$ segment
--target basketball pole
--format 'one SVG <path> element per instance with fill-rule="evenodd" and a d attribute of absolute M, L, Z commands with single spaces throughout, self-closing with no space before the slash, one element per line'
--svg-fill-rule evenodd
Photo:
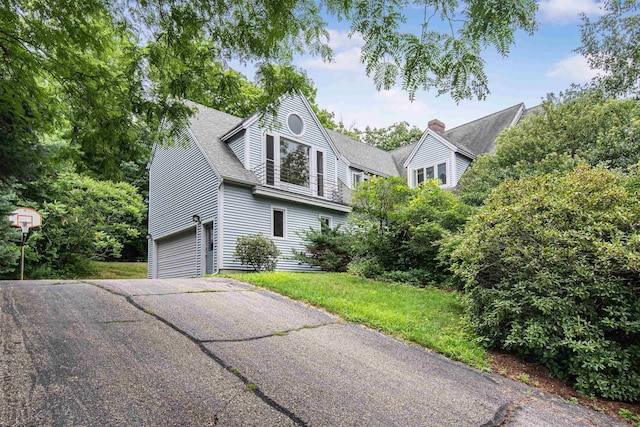
<path fill-rule="evenodd" d="M 23 231 L 22 235 L 21 246 L 21 254 L 20 273 L 20 281 L 24 280 L 24 253 L 25 237 L 26 235 Z"/>

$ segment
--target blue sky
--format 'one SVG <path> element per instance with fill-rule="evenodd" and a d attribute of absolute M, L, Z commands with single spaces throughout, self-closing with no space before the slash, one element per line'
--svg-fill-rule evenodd
<path fill-rule="evenodd" d="M 490 92 L 485 101 L 462 101 L 457 105 L 447 94 L 437 97 L 435 92 L 420 91 L 413 102 L 409 101 L 407 93 L 397 89 L 377 92 L 371 78 L 366 76 L 363 65 L 359 63 L 361 40 L 356 36 L 349 38 L 348 22 L 330 22 L 328 26 L 331 37 L 330 44 L 334 52 L 334 62 L 324 63 L 318 58 L 306 56 L 298 59 L 296 65 L 306 70 L 317 89 L 316 101 L 319 107 L 335 112 L 337 122 L 342 120 L 347 128 L 384 127 L 403 120 L 422 129 L 426 128 L 429 120 L 436 118 L 444 122 L 448 129 L 522 102 L 528 107 L 537 106 L 548 93 L 558 93 L 568 88 L 573 83 L 583 83 L 589 81 L 596 73 L 588 67 L 585 59 L 574 51 L 580 44 L 580 12 L 594 19 L 602 13 L 597 0 L 540 0 L 537 18 L 540 27 L 532 37 L 521 31 L 516 36 L 516 41 L 508 57 L 504 58 L 492 49 L 488 49 L 483 56 L 485 60 Z"/>

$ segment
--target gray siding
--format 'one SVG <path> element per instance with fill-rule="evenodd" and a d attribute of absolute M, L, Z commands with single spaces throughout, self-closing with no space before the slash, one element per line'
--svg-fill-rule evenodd
<path fill-rule="evenodd" d="M 456 153 L 455 157 L 456 161 L 456 179 L 455 184 L 456 186 L 458 182 L 463 173 L 464 173 L 469 166 L 471 162 L 471 160 L 467 158 Z"/>
<path fill-rule="evenodd" d="M 233 152 L 243 165 L 245 164 L 245 137 L 243 133 L 229 142 L 229 146 Z"/>
<path fill-rule="evenodd" d="M 180 232 L 194 226 L 193 215 L 199 215 L 202 223 L 214 221 L 214 234 L 217 236 L 218 185 L 219 180 L 189 132 L 185 131 L 178 142 L 174 146 L 164 148 L 156 147 L 150 169 L 149 206 L 149 232 L 154 240 Z M 149 275 L 163 267 L 154 265 L 153 243 L 149 244 Z M 202 252 L 203 248 L 201 227 L 198 226 L 196 235 L 198 252 Z M 204 274 L 203 260 L 197 264 L 197 275 Z M 196 253 L 197 258 L 204 260 L 203 253 Z"/>
<path fill-rule="evenodd" d="M 292 97 L 290 98 L 284 98 L 281 103 L 276 121 L 272 131 L 285 137 L 317 147 L 325 152 L 326 166 L 325 176 L 333 182 L 335 175 L 335 163 L 333 160 L 336 156 L 336 154 L 325 137 L 320 127 L 316 124 L 313 112 L 308 110 L 303 101 L 298 97 Z M 250 126 L 248 130 L 250 141 L 250 151 L 251 163 L 249 169 L 253 169 L 258 166 L 264 163 L 264 134 L 261 121 L 258 120 Z M 299 136 L 292 134 L 289 130 L 287 124 L 287 118 L 289 114 L 295 112 L 304 120 L 305 126 L 303 135 Z"/>
<path fill-rule="evenodd" d="M 224 194 L 224 227 L 222 257 L 222 269 L 248 269 L 233 258 L 237 237 L 260 233 L 271 238 L 271 223 L 272 207 L 286 209 L 286 239 L 272 238 L 282 253 L 277 266 L 278 270 L 297 271 L 312 271 L 311 267 L 285 258 L 291 258 L 291 248 L 303 249 L 302 241 L 295 232 L 310 227 L 319 228 L 318 216 L 322 215 L 332 217 L 332 226 L 345 223 L 346 213 L 278 200 L 252 196 L 251 189 L 228 184 L 224 184 L 223 188 Z"/>
<path fill-rule="evenodd" d="M 433 165 L 438 163 L 447 162 L 448 166 L 447 170 L 448 178 L 448 185 L 451 186 L 456 184 L 456 182 L 452 182 L 453 177 L 452 172 L 453 165 L 451 164 L 452 154 L 452 150 L 447 146 L 433 137 L 432 135 L 427 135 L 426 139 L 424 140 L 411 160 L 408 169 L 418 168 Z M 408 179 L 411 180 L 411 175 L 408 173 Z"/>

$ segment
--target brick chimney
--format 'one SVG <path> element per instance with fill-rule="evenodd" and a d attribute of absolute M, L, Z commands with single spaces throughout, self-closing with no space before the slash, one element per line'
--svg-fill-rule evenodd
<path fill-rule="evenodd" d="M 428 128 L 440 134 L 442 134 L 445 130 L 445 124 L 439 120 L 437 119 L 433 119 L 428 122 Z"/>

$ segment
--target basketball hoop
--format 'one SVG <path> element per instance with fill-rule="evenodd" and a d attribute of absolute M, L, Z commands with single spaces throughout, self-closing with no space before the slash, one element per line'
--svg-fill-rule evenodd
<path fill-rule="evenodd" d="M 20 227 L 22 232 L 21 247 L 20 280 L 23 280 L 24 274 L 24 247 L 29 229 L 33 227 L 37 227 L 42 225 L 42 218 L 39 212 L 29 208 L 20 208 L 7 217 L 13 226 Z"/>

